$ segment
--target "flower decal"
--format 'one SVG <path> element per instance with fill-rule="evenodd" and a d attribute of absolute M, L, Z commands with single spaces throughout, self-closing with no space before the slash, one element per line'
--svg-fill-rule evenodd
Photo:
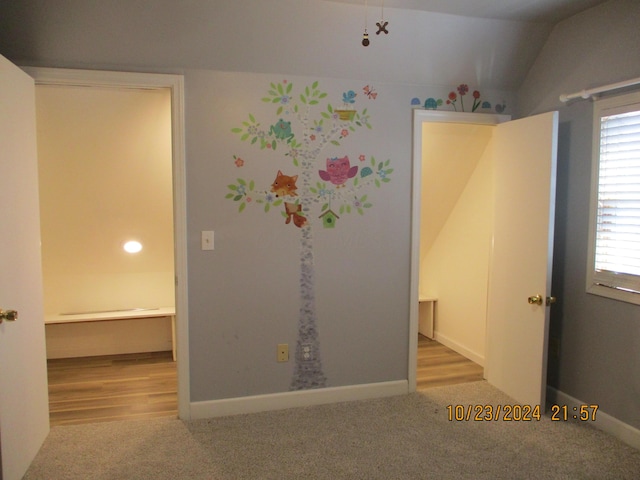
<path fill-rule="evenodd" d="M 460 84 L 457 89 L 459 94 L 462 96 L 466 95 L 467 92 L 468 94 L 469 88 L 467 84 Z"/>
<path fill-rule="evenodd" d="M 446 103 L 447 104 L 453 105 L 455 111 L 456 110 L 457 111 L 456 103 L 457 99 L 457 95 L 455 92 L 451 91 L 448 96 Z"/>
<path fill-rule="evenodd" d="M 458 112 L 457 105 L 458 99 L 460 101 L 461 112 L 465 112 L 464 102 L 464 98 L 470 91 L 468 84 L 461 84 L 454 90 L 450 91 L 445 104 L 453 106 L 454 110 Z M 471 112 L 475 112 L 479 108 L 490 108 L 490 103 L 481 101 L 481 96 L 480 91 L 476 90 L 472 91 L 473 102 Z M 434 98 L 428 98 L 424 104 L 425 109 L 436 109 L 442 103 L 441 99 L 436 101 Z"/>

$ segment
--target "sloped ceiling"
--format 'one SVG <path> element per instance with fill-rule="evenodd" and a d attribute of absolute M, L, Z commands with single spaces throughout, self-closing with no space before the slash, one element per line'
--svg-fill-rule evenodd
<path fill-rule="evenodd" d="M 423 143 L 422 162 L 422 184 L 421 205 L 422 211 L 420 242 L 425 253 L 430 249 L 459 199 L 491 139 L 493 127 L 484 125 L 425 122 L 423 126 L 423 138 L 429 139 Z"/>
<path fill-rule="evenodd" d="M 554 27 L 553 23 L 539 23 L 528 21 L 544 13 L 546 20 L 602 2 L 594 0 L 385 0 L 385 18 L 390 22 L 388 35 L 376 35 L 374 30 L 383 0 L 367 0 L 368 10 L 363 8 L 365 0 L 239 0 L 224 2 L 177 2 L 173 0 L 153 0 L 154 9 L 132 1 L 90 2 L 83 0 L 21 0 L 17 2 L 0 2 L 0 52 L 16 64 L 78 68 L 129 68 L 153 71 L 189 68 L 362 79 L 367 82 L 436 86 L 445 90 L 463 82 L 490 94 L 492 90 L 513 92 L 519 88 Z M 361 44 L 367 10 L 372 44 L 366 49 Z M 478 18 L 489 16 L 510 18 Z"/>
<path fill-rule="evenodd" d="M 457 15 L 470 17 L 545 23 L 554 24 L 594 6 L 604 3 L 609 0 L 328 0 L 343 3 L 366 5 L 372 8 L 381 7 L 417 10 Z"/>

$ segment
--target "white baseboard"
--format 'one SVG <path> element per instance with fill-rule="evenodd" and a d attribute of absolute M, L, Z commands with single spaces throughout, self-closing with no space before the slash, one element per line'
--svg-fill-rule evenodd
<path fill-rule="evenodd" d="M 477 364 L 484 367 L 484 356 L 481 355 L 467 348 L 461 344 L 444 335 L 437 331 L 434 331 L 434 340 L 451 349 L 463 356 L 467 358 Z"/>
<path fill-rule="evenodd" d="M 596 413 L 596 420 L 588 423 L 595 427 L 619 439 L 625 443 L 635 448 L 640 450 L 640 430 L 621 421 L 613 417 L 598 409 Z M 579 411 L 579 407 L 588 403 L 575 398 L 550 386 L 547 386 L 547 398 L 555 398 L 554 404 L 561 405 L 567 405 L 570 412 L 575 406 Z"/>
<path fill-rule="evenodd" d="M 194 402 L 190 403 L 190 419 L 199 419 L 260 412 L 349 401 L 363 400 L 377 398 L 407 394 L 409 392 L 407 380 L 378 383 L 295 391 L 208 401 Z"/>

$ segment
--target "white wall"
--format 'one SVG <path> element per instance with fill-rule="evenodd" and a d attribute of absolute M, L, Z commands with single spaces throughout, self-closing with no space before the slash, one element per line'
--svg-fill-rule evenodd
<path fill-rule="evenodd" d="M 44 282 L 45 286 L 45 313 L 63 313 L 93 310 L 173 306 L 173 225 L 170 108 L 169 92 L 160 90 L 123 90 L 39 85 L 37 89 L 37 116 Z M 122 245 L 128 239 L 137 239 L 143 243 L 143 251 L 134 255 L 124 252 Z"/>
<path fill-rule="evenodd" d="M 490 141 L 493 127 L 457 124 L 426 124 L 423 129 L 423 159 L 420 280 L 419 287 L 421 296 L 438 298 L 435 327 L 435 339 L 481 365 L 484 364 L 487 290 L 493 221 L 492 169 Z"/>
<path fill-rule="evenodd" d="M 106 310 L 174 306 L 172 166 L 171 161 L 170 97 L 168 90 L 133 90 L 39 85 L 36 89 L 45 315 Z M 47 326 L 48 357 L 78 356 L 171 349 L 171 337 L 169 319 L 158 319 L 127 326 L 127 322 Z M 138 254 L 124 253 L 123 244 L 128 239 L 140 240 L 144 249 Z"/>

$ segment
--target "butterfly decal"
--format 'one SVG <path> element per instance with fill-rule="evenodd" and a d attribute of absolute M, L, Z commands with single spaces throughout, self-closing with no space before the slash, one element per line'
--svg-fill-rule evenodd
<path fill-rule="evenodd" d="M 376 93 L 369 85 L 365 85 L 367 86 L 363 87 L 364 94 L 370 99 L 376 99 L 377 95 L 377 91 Z"/>

